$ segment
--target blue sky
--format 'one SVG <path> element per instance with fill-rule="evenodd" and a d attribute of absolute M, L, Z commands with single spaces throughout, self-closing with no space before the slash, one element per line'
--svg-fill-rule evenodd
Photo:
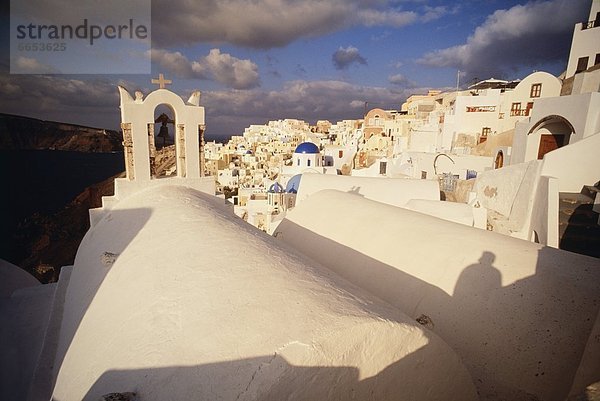
<path fill-rule="evenodd" d="M 398 108 L 410 93 L 424 93 L 430 88 L 448 89 L 456 86 L 457 72 L 461 70 L 461 87 L 478 78 L 518 79 L 537 69 L 558 75 L 565 69 L 574 24 L 587 19 L 591 0 L 547 0 L 543 1 L 487 0 L 454 2 L 438 0 L 165 0 L 153 0 L 152 5 L 152 75 L 10 75 L 7 56 L 3 61 L 0 76 L 0 112 L 116 129 L 119 119 L 117 84 L 147 93 L 153 88 L 150 79 L 161 73 L 175 82 L 169 88 L 185 97 L 196 88 L 203 92 L 201 103 L 207 108 L 207 137 L 226 137 L 240 134 L 246 126 L 284 118 L 301 118 L 313 123 L 319 119 L 339 120 L 361 118 L 366 101 L 373 107 Z M 8 37 L 11 33 L 6 29 L 2 44 L 8 54 Z M 10 14 L 4 10 L 3 17 L 4 27 Z"/>

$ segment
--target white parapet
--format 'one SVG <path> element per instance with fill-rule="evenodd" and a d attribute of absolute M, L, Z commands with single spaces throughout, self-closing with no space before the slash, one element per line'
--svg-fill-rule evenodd
<path fill-rule="evenodd" d="M 366 198 L 395 206 L 403 206 L 412 199 L 440 200 L 440 194 L 439 185 L 437 180 L 422 180 L 399 178 L 384 178 L 345 176 L 339 176 L 320 174 L 303 174 L 301 180 L 296 202 L 298 204 L 309 198 L 312 194 L 325 189 L 334 189 L 340 191 L 349 192 L 360 195 Z"/>

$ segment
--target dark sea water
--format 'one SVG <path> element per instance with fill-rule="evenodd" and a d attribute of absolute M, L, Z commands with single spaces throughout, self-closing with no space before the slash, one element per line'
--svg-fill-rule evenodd
<path fill-rule="evenodd" d="M 0 150 L 0 241 L 5 243 L 7 237 L 22 219 L 36 212 L 45 213 L 52 213 L 61 209 L 88 186 L 103 180 L 124 171 L 123 152 L 109 153 L 89 153 L 62 151 L 36 150 Z M 0 251 L 4 248 L 0 243 Z"/>

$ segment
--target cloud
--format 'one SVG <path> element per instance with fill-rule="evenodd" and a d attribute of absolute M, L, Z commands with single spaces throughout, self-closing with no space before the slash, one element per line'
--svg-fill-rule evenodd
<path fill-rule="evenodd" d="M 351 64 L 356 63 L 366 65 L 367 63 L 366 59 L 361 56 L 357 48 L 350 46 L 346 48 L 340 47 L 332 56 L 332 61 L 336 69 L 340 70 L 348 68 Z"/>
<path fill-rule="evenodd" d="M 414 12 L 400 12 L 391 10 L 383 11 L 371 9 L 362 10 L 357 13 L 355 20 L 360 24 L 368 27 L 375 26 L 384 26 L 401 27 L 412 23 L 416 21 L 418 17 L 418 14 Z"/>
<path fill-rule="evenodd" d="M 179 52 L 172 52 L 160 49 L 156 49 L 152 51 L 152 61 L 156 63 L 169 72 L 180 78 L 210 79 L 220 83 L 228 87 L 236 89 L 247 89 L 254 88 L 260 85 L 260 79 L 258 71 L 258 66 L 253 62 L 249 60 L 243 60 L 222 52 L 218 49 L 211 49 L 208 55 L 200 58 L 195 61 L 191 61 L 184 55 Z"/>
<path fill-rule="evenodd" d="M 517 5 L 507 10 L 498 10 L 489 16 L 468 38 L 466 43 L 425 54 L 418 62 L 424 65 L 436 67 L 454 67 L 466 72 L 471 76 L 478 75 L 482 78 L 496 75 L 496 78 L 508 72 L 514 72 L 523 66 L 531 68 L 547 63 L 566 63 L 571 42 L 571 33 L 575 23 L 585 19 L 589 8 L 589 2 L 582 0 L 550 0 L 548 1 L 535 1 L 522 5 Z"/>
<path fill-rule="evenodd" d="M 421 22 L 428 22 L 436 20 L 449 13 L 456 13 L 458 9 L 456 6 L 453 10 L 449 10 L 446 6 L 439 6 L 435 7 L 425 6 L 425 13 L 421 17 Z"/>
<path fill-rule="evenodd" d="M 388 77 L 388 80 L 391 84 L 406 88 L 413 88 L 417 85 L 415 83 L 404 76 L 404 75 L 400 74 L 396 74 Z"/>
<path fill-rule="evenodd" d="M 15 75 L 1 74 L 0 79 L 0 108 L 3 112 L 43 119 L 115 129 L 118 127 L 119 114 L 118 110 L 119 98 L 116 84 L 123 84 L 132 85 L 122 81 L 114 82 L 96 79 L 84 81 L 77 79 L 69 79 L 62 76 L 28 75 Z"/>
<path fill-rule="evenodd" d="M 226 136 L 242 134 L 244 128 L 251 124 L 263 124 L 270 120 L 276 120 L 284 118 L 296 118 L 311 122 L 321 119 L 327 119 L 334 122 L 346 119 L 357 119 L 363 117 L 365 102 L 380 107 L 398 109 L 405 99 L 413 93 L 427 92 L 425 89 L 387 88 L 356 85 L 340 81 L 310 81 L 299 80 L 286 83 L 281 90 L 273 91 L 256 90 L 242 91 L 231 90 L 223 91 L 203 91 L 203 103 L 206 107 L 207 119 L 207 135 Z"/>
<path fill-rule="evenodd" d="M 59 73 L 54 68 L 48 65 L 42 63 L 38 60 L 34 58 L 25 57 L 19 56 L 14 61 L 11 67 L 11 71 L 14 73 L 23 74 L 46 74 Z"/>
<path fill-rule="evenodd" d="M 271 0 L 262 1 L 232 0 L 225 1 L 215 0 L 192 1 L 183 0 L 152 0 L 153 25 L 152 38 L 156 46 L 163 47 L 201 43 L 224 43 L 253 48 L 265 48 L 282 47 L 298 39 L 319 36 L 354 26 L 386 26 L 396 28 L 418 22 L 420 17 L 417 12 L 398 9 L 388 0 L 367 1 L 363 0 Z M 426 9 L 425 15 L 430 14 Z"/>
<path fill-rule="evenodd" d="M 279 90 L 264 90 L 257 88 L 246 90 L 230 89 L 214 91 L 203 91 L 201 105 L 206 107 L 207 138 L 239 135 L 251 124 L 263 124 L 270 120 L 286 118 L 299 118 L 313 123 L 321 118 L 334 122 L 346 119 L 357 119 L 363 117 L 365 101 L 375 107 L 398 108 L 410 94 L 423 92 L 427 89 L 387 88 L 356 85 L 340 81 L 312 81 L 298 80 L 288 82 Z M 132 93 L 137 89 L 142 89 L 147 94 L 149 89 L 140 88 L 131 82 L 100 80 L 85 81 L 57 76 L 34 75 L 30 76 L 0 75 L 0 108 L 3 112 L 56 121 L 114 129 L 119 128 L 119 101 L 117 84 L 123 85 Z M 186 100 L 190 93 L 179 93 Z"/>
<path fill-rule="evenodd" d="M 212 49 L 204 60 L 204 63 L 209 73 L 216 81 L 227 85 L 235 89 L 246 89 L 259 86 L 259 77 L 257 65 L 249 60 L 242 60 L 225 53 L 221 53 L 219 49 Z"/>

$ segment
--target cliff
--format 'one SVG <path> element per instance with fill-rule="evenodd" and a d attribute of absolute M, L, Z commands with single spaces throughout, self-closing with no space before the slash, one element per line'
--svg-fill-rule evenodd
<path fill-rule="evenodd" d="M 89 152 L 110 152 L 123 150 L 121 133 L 113 130 L 109 130 L 64 123 L 40 120 L 32 118 L 0 113 L 0 149 L 6 149 L 10 150 L 17 149 L 25 149 L 40 150 L 44 149 Z"/>

